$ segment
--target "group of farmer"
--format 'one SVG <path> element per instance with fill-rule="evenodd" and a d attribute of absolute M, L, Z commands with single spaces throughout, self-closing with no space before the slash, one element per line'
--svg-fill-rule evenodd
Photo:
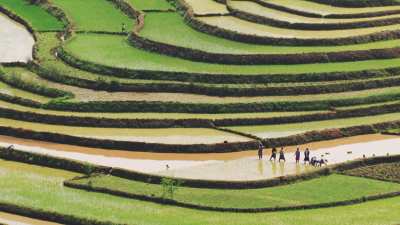
<path fill-rule="evenodd" d="M 277 156 L 279 153 L 279 156 L 278 161 L 281 162 L 281 161 L 286 162 L 286 161 L 284 149 L 282 146 L 278 154 L 278 150 L 274 147 L 273 149 L 272 147 L 271 155 L 269 159 L 271 161 L 275 161 L 277 160 Z M 304 152 L 304 163 L 310 163 L 310 151 L 307 147 Z M 300 162 L 301 155 L 300 148 L 297 148 L 297 149 L 294 154 L 295 160 L 298 165 Z M 260 141 L 258 151 L 258 156 L 260 160 L 263 158 L 263 153 L 264 147 L 262 143 Z"/>

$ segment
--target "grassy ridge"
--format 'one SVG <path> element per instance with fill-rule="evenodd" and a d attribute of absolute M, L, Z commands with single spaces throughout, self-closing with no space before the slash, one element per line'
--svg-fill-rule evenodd
<path fill-rule="evenodd" d="M 74 112 L 72 116 L 83 117 L 105 118 L 124 119 L 223 119 L 246 118 L 264 118 L 286 116 L 290 116 L 305 115 L 309 114 L 323 112 L 321 111 L 311 111 L 307 112 L 277 112 L 255 113 L 244 113 L 222 114 L 203 114 L 169 113 L 96 113 Z M 71 112 L 63 111 L 55 111 L 43 109 L 32 108 L 11 103 L 0 100 L 0 107 L 5 108 L 17 110 L 23 112 L 32 112 L 41 114 L 46 115 L 50 115 L 71 116 Z"/>
<path fill-rule="evenodd" d="M 181 202 L 195 204 L 197 205 L 230 208 L 255 208 L 278 207 L 311 204 L 315 204 L 353 199 L 376 194 L 396 191 L 400 190 L 400 185 L 391 183 L 340 175 L 332 175 L 298 183 L 270 188 L 240 190 L 198 189 L 194 188 L 180 187 L 174 195 L 174 200 Z M 89 181 L 92 187 L 108 188 L 108 189 L 148 196 L 161 197 L 163 193 L 161 185 L 149 184 L 133 181 L 111 176 L 97 176 L 91 178 L 73 181 L 74 183 L 87 185 Z M 357 193 L 351 190 L 359 190 Z M 170 196 L 165 197 L 170 198 Z"/>
<path fill-rule="evenodd" d="M 64 179 L 71 178 L 77 174 L 57 170 L 17 163 L 1 161 L 0 166 L 0 201 L 64 213 L 71 214 L 82 217 L 111 221 L 118 223 L 149 225 L 161 224 L 170 225 L 182 224 L 195 225 L 227 224 L 232 225 L 274 224 L 278 223 L 284 225 L 288 224 L 309 225 L 317 224 L 344 225 L 354 224 L 354 220 L 359 224 L 375 225 L 386 224 L 393 224 L 400 220 L 400 216 L 397 212 L 400 208 L 400 198 L 395 198 L 370 202 L 359 205 L 326 209 L 272 213 L 249 214 L 237 213 L 218 213 L 192 210 L 160 205 L 141 201 L 120 198 L 102 194 L 92 193 L 85 191 L 64 188 L 61 184 Z M 373 208 L 379 208 L 379 210 L 370 210 Z"/>
<path fill-rule="evenodd" d="M 64 25 L 54 17 L 44 10 L 39 7 L 35 5 L 30 4 L 25 0 L 0 0 L 0 6 L 4 7 L 9 10 L 15 13 L 25 20 L 29 22 L 32 26 L 34 30 L 41 31 L 57 31 L 62 30 Z"/>

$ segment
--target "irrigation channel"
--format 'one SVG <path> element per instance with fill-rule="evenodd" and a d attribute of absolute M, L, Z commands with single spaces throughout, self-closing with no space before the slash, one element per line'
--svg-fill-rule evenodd
<path fill-rule="evenodd" d="M 32 51 L 34 43 L 35 42 L 33 36 L 21 25 L 15 22 L 6 16 L 0 13 L 0 63 L 17 62 L 26 62 L 32 59 Z"/>
<path fill-rule="evenodd" d="M 180 154 L 152 153 L 117 151 L 113 151 L 101 149 L 88 148 L 21 139 L 4 136 L 0 136 L 0 146 L 5 147 L 12 145 L 17 149 L 29 152 L 32 152 L 82 161 L 105 166 L 116 167 L 153 174 L 170 176 L 180 178 L 218 180 L 233 180 L 238 181 L 266 179 L 288 175 L 298 174 L 315 169 L 314 167 L 295 163 L 293 152 L 297 146 L 292 146 L 285 148 L 287 163 L 271 162 L 268 159 L 270 150 L 266 150 L 265 158 L 259 161 L 255 151 L 248 151 L 236 153 L 206 154 Z M 304 146 L 300 146 L 303 151 L 305 147 L 311 148 L 311 156 L 323 157 L 328 160 L 329 164 L 334 164 L 365 157 L 381 156 L 389 154 L 400 154 L 400 149 L 393 146 L 400 146 L 400 137 L 396 136 L 374 135 L 365 135 L 330 141 L 317 142 Z"/>

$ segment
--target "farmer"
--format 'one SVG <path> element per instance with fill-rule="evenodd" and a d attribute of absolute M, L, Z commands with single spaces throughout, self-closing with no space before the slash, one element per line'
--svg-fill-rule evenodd
<path fill-rule="evenodd" d="M 296 164 L 298 164 L 300 160 L 300 153 L 301 155 L 300 150 L 298 147 L 295 153 L 295 156 Z"/>
<path fill-rule="evenodd" d="M 124 23 L 122 23 L 122 25 L 121 29 L 122 33 L 125 33 L 126 31 L 126 24 Z"/>
<path fill-rule="evenodd" d="M 269 160 L 272 161 L 272 158 L 275 162 L 276 161 L 276 157 L 277 151 L 275 147 L 273 149 L 272 147 L 272 152 L 271 156 Z"/>
<path fill-rule="evenodd" d="M 308 163 L 306 162 L 310 163 L 310 152 L 308 148 L 307 147 L 304 153 L 304 164 Z"/>
<path fill-rule="evenodd" d="M 280 163 L 282 159 L 285 163 L 286 162 L 285 158 L 284 151 L 283 147 L 282 147 L 279 153 L 279 161 Z"/>
<path fill-rule="evenodd" d="M 258 154 L 259 159 L 260 161 L 263 157 L 263 147 L 264 147 L 261 142 L 259 143 Z"/>

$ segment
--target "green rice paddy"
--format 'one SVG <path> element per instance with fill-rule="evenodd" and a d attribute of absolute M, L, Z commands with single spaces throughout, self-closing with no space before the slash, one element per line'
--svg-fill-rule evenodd
<path fill-rule="evenodd" d="M 149 52 L 135 48 L 129 45 L 125 38 L 113 35 L 79 34 L 68 43 L 65 48 L 68 52 L 80 59 L 109 66 L 139 70 L 172 71 L 214 74 L 235 74 L 239 75 L 244 74 L 285 74 L 304 73 L 343 72 L 365 70 L 389 68 L 398 65 L 400 62 L 399 58 L 384 60 L 373 60 L 339 63 L 306 64 L 288 65 L 254 65 L 250 66 L 228 65 L 214 64 L 190 61 Z"/>
<path fill-rule="evenodd" d="M 130 30 L 134 22 L 134 20 L 125 15 L 110 2 L 109 1 L 87 0 L 83 1 L 79 0 L 52 0 L 53 3 L 64 11 L 70 18 L 78 31 L 96 31 L 117 32 L 121 32 L 123 22 L 125 24 L 128 31 Z"/>
<path fill-rule="evenodd" d="M 314 46 L 310 47 L 304 46 L 287 46 L 265 45 L 250 44 L 239 42 L 229 40 L 210 35 L 194 30 L 184 23 L 183 18 L 176 13 L 147 13 L 145 19 L 146 26 L 140 31 L 140 35 L 155 41 L 190 48 L 196 49 L 208 52 L 234 54 L 285 54 L 306 53 L 315 52 L 327 52 L 350 51 L 384 48 L 392 48 L 398 46 L 400 42 L 399 40 L 383 41 L 363 44 L 335 46 Z M 185 34 L 183 35 L 176 35 L 178 34 Z"/>
<path fill-rule="evenodd" d="M 116 223 L 152 225 L 159 224 L 174 225 L 183 223 L 190 225 L 232 224 L 237 225 L 278 223 L 283 225 L 290 224 L 304 225 L 326 223 L 332 225 L 348 225 L 356 223 L 369 225 L 394 224 L 400 220 L 400 216 L 397 212 L 400 208 L 400 202 L 398 197 L 384 200 L 374 201 L 358 205 L 324 209 L 251 214 L 245 213 L 225 213 L 201 211 L 163 205 L 130 199 L 66 188 L 61 185 L 64 179 L 75 177 L 75 173 L 5 161 L 0 161 L 0 187 L 1 191 L 0 202 L 18 204 L 39 209 L 52 211 L 105 221 L 112 221 Z"/>
<path fill-rule="evenodd" d="M 62 30 L 64 25 L 54 17 L 44 10 L 35 5 L 30 4 L 26 1 L 22 0 L 0 0 L 0 5 L 5 8 L 13 12 L 24 19 L 30 23 L 35 30 L 42 31 L 57 31 Z"/>
<path fill-rule="evenodd" d="M 64 42 L 58 39 L 65 25 L 44 9 L 25 0 L 0 0 L 0 6 L 6 8 L 31 24 L 38 38 L 33 63 L 1 66 L 0 71 L 8 79 L 0 83 L 0 108 L 18 111 L 18 116 L 1 110 L 0 126 L 33 131 L 32 140 L 36 131 L 107 140 L 186 145 L 193 144 L 212 149 L 215 144 L 254 141 L 248 134 L 264 138 L 284 137 L 309 131 L 365 125 L 399 120 L 400 113 L 388 113 L 384 109 L 400 102 L 400 87 L 385 80 L 399 78 L 398 70 L 376 71 L 400 66 L 400 58 L 394 53 L 393 59 L 287 65 L 283 62 L 278 65 L 228 65 L 188 60 L 137 48 L 128 43 L 128 35 L 137 21 L 117 7 L 118 1 L 96 0 L 52 0 L 48 3 L 57 7 L 65 13 L 72 24 L 72 36 Z M 237 213 L 197 210 L 64 187 L 63 182 L 81 174 L 0 159 L 0 203 L 7 203 L 79 217 L 118 224 L 162 225 L 256 225 L 260 224 L 299 225 L 351 225 L 355 224 L 370 225 L 395 224 L 399 222 L 400 198 L 395 197 L 352 205 L 320 209 L 259 213 Z M 400 187 L 396 173 L 397 167 L 392 166 L 388 169 L 380 164 L 372 169 L 359 169 L 354 173 L 379 174 L 368 178 L 335 174 L 275 187 L 252 189 L 215 189 L 179 187 L 172 198 L 180 202 L 205 206 L 231 208 L 271 208 L 336 202 L 399 191 Z M 400 39 L 339 46 L 293 46 L 261 45 L 229 40 L 198 31 L 185 22 L 181 12 L 166 0 L 123 0 L 134 8 L 145 12 L 145 25 L 138 35 L 149 40 L 211 53 L 243 55 L 321 53 L 398 48 Z M 111 119 L 211 119 L 258 119 L 327 113 L 331 110 L 365 109 L 369 107 L 382 109 L 375 115 L 318 121 L 264 125 L 224 127 L 243 134 L 208 128 L 109 128 L 85 124 L 66 126 L 60 124 L 71 124 L 70 119 L 100 118 Z M 338 38 L 400 29 L 400 24 L 378 26 L 367 28 L 309 31 L 298 29 L 286 29 L 249 22 L 227 14 L 228 10 L 224 4 L 208 0 L 184 0 L 194 8 L 199 20 L 215 26 L 246 34 L 288 38 Z M 330 84 L 347 85 L 341 92 L 324 94 L 322 89 L 312 94 L 296 95 L 285 92 L 253 97 L 219 97 L 200 94 L 189 94 L 196 88 L 271 88 L 276 87 L 314 89 Z M 135 101 L 150 102 L 186 103 L 179 110 L 192 110 L 191 105 L 205 111 L 227 111 L 225 107 L 246 113 L 197 114 L 193 113 L 159 113 L 155 111 L 174 111 L 164 105 L 147 113 L 101 113 L 94 100 L 111 107 L 116 102 L 128 101 L 133 105 Z M 398 18 L 400 14 L 346 19 L 318 19 L 267 8 L 248 1 L 229 1 L 231 5 L 259 15 L 291 22 L 312 23 L 343 23 Z M 72 182 L 152 197 L 163 197 L 162 185 L 144 183 L 111 176 L 94 176 Z M 268 3 L 319 15 L 344 14 L 351 17 L 357 14 L 400 10 L 400 6 L 349 8 L 336 7 L 303 0 L 268 0 Z M 89 72 L 94 68 L 82 68 L 59 59 L 54 49 L 60 47 L 77 59 L 115 68 L 152 72 L 144 79 L 125 73 L 109 75 L 109 71 Z M 311 74 L 303 81 L 299 75 L 294 83 L 276 79 L 272 82 L 254 82 L 259 76 L 238 84 L 227 84 L 215 79 L 222 77 L 234 79 L 235 76 L 280 74 L 283 78 L 304 73 Z M 179 160 L 203 160 L 200 155 L 155 154 L 147 153 L 146 159 Z M 121 92 L 118 82 L 127 85 L 161 85 L 157 92 Z M 79 112 L 45 109 L 63 103 L 75 106 L 93 104 L 93 112 Z M 158 74 L 162 72 L 186 72 L 184 81 L 162 81 Z M 333 78 L 316 73 L 337 72 L 343 74 L 364 71 L 365 77 Z M 45 88 L 73 93 L 68 99 L 45 97 Z M 198 77 L 204 74 L 218 76 L 198 84 L 190 79 L 192 72 Z M 169 89 L 164 90 L 164 84 L 194 88 L 184 93 Z M 300 112 L 257 112 L 265 109 L 270 106 Z M 66 120 L 53 124 L 45 119 L 47 115 L 64 116 Z M 21 99 L 42 103 L 43 108 L 35 108 L 22 105 Z M 51 143 L 45 144 L 30 140 L 28 146 L 58 146 Z M 101 82 L 115 85 L 113 90 L 98 86 Z M 308 104 L 323 111 L 306 111 Z M 397 178 L 384 181 L 376 180 L 382 176 Z M 20 83 L 7 84 L 15 76 Z M 6 143 L 15 139 L 3 137 Z M 18 101 L 3 96 L 19 97 Z M 319 78 L 311 81 L 312 73 Z M 137 149 L 149 152 L 157 149 Z M 369 85 L 359 88 L 366 80 Z M 222 13 L 225 16 L 208 16 Z M 10 119 L 25 116 L 22 120 Z M 40 116 L 32 118 L 31 112 Z M 240 157 L 249 157 L 246 152 Z M 217 155 L 206 155 L 211 159 Z M 122 150 L 119 157 L 125 157 Z M 226 152 L 226 157 L 234 155 Z M 125 24 L 125 33 L 121 32 Z M 100 149 L 106 146 L 94 146 Z"/>
<path fill-rule="evenodd" d="M 176 201 L 198 205 L 228 208 L 260 208 L 315 204 L 337 201 L 341 201 L 358 198 L 365 196 L 388 192 L 392 192 L 400 190 L 400 184 L 378 181 L 362 178 L 344 176 L 335 174 L 326 177 L 322 177 L 308 181 L 299 182 L 291 185 L 287 185 L 269 188 L 242 190 L 203 189 L 182 187 L 178 188 L 173 198 Z M 96 176 L 96 177 L 74 181 L 72 182 L 86 185 L 90 182 L 92 187 L 103 188 L 141 195 L 159 197 L 163 196 L 163 190 L 161 185 L 151 184 L 128 180 L 111 176 Z M 351 190 L 360 190 L 355 192 Z"/>

